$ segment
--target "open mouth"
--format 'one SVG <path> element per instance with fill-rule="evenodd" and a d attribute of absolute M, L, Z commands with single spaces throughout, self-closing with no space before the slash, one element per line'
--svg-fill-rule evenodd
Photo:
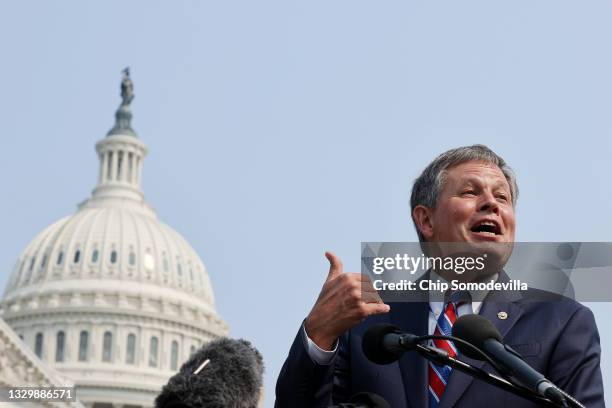
<path fill-rule="evenodd" d="M 480 234 L 488 236 L 494 236 L 501 235 L 501 229 L 498 223 L 494 221 L 490 220 L 484 220 L 476 223 L 471 229 L 471 231 Z"/>

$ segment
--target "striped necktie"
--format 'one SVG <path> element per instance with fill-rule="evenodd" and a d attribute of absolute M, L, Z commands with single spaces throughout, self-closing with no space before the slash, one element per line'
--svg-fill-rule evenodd
<path fill-rule="evenodd" d="M 442 397 L 452 370 L 450 366 L 445 365 L 441 366 L 428 361 L 429 395 L 429 408 L 437 408 Z M 457 306 L 461 303 L 449 302 L 445 304 L 443 313 L 439 315 L 434 333 L 434 335 L 439 335 L 452 336 L 452 328 L 457 318 Z M 450 357 L 457 357 L 457 352 L 455 346 L 452 342 L 445 340 L 434 340 L 433 345 L 448 352 Z"/>

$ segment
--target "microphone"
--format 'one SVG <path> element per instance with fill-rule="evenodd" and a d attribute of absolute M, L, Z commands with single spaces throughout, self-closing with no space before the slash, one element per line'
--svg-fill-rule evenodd
<path fill-rule="evenodd" d="M 453 336 L 468 342 L 487 353 L 497 364 L 504 374 L 509 376 L 539 395 L 556 402 L 563 406 L 568 406 L 563 392 L 550 381 L 524 361 L 520 355 L 508 346 L 502 343 L 502 337 L 498 330 L 488 319 L 476 314 L 468 314 L 458 318 L 453 326 L 452 331 Z M 470 358 L 482 360 L 483 356 L 457 341 L 456 345 L 462 354 Z"/>
<path fill-rule="evenodd" d="M 219 338 L 205 345 L 192 356 L 168 382 L 157 397 L 154 404 L 156 408 L 253 408 L 258 407 L 262 385 L 262 377 L 264 368 L 261 354 L 246 340 L 238 340 L 227 338 Z"/>
<path fill-rule="evenodd" d="M 374 363 L 384 365 L 392 363 L 396 361 L 407 351 L 415 348 L 421 338 L 412 334 L 401 332 L 399 328 L 393 325 L 384 323 L 380 323 L 369 328 L 364 334 L 362 341 L 362 349 L 366 357 Z"/>
<path fill-rule="evenodd" d="M 375 393 L 362 392 L 356 394 L 351 398 L 351 402 L 347 403 L 343 403 L 338 405 L 334 405 L 327 408 L 391 408 L 387 401 Z"/>
<path fill-rule="evenodd" d="M 420 344 L 422 341 L 433 338 L 442 338 L 453 341 L 463 354 L 472 358 L 485 360 L 497 368 L 496 358 L 492 358 L 476 346 L 480 344 L 471 336 L 460 337 L 453 327 L 453 336 L 418 336 L 400 331 L 398 327 L 384 323 L 371 326 L 364 334 L 362 341 L 362 348 L 365 355 L 369 360 L 377 364 L 390 364 L 399 359 L 406 351 L 415 350 L 423 357 L 440 365 L 448 365 L 460 371 L 543 406 L 567 407 L 564 395 L 577 407 L 584 408 L 582 405 L 547 381 L 546 383 L 553 387 L 542 390 L 546 396 L 542 397 L 540 393 L 535 393 L 524 387 L 520 387 L 505 379 L 492 374 L 480 368 L 475 367 L 463 361 L 450 357 L 445 350 Z M 489 324 L 487 337 L 501 340 L 501 336 L 490 322 L 484 319 Z M 339 407 L 354 408 L 354 405 L 349 404 L 330 407 L 331 408 Z M 465 324 L 459 326 L 459 331 L 464 330 Z M 454 328 L 460 322 L 461 318 L 456 321 Z"/>

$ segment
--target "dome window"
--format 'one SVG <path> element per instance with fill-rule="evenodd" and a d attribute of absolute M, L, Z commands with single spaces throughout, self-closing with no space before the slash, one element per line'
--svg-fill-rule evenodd
<path fill-rule="evenodd" d="M 193 356 L 195 354 L 196 350 L 196 349 L 195 345 L 191 345 L 190 350 L 190 355 Z"/>
<path fill-rule="evenodd" d="M 134 334 L 130 333 L 127 337 L 126 358 L 126 364 L 135 364 L 135 355 L 136 341 L 136 337 Z"/>
<path fill-rule="evenodd" d="M 144 256 L 144 266 L 148 271 L 152 271 L 153 270 L 155 266 L 155 262 L 153 257 L 151 254 L 147 253 Z"/>
<path fill-rule="evenodd" d="M 29 271 L 32 271 L 35 263 L 35 257 L 32 257 L 31 260 L 29 268 Z"/>
<path fill-rule="evenodd" d="M 48 256 L 46 253 L 43 257 L 43 258 L 41 262 L 41 268 L 44 268 L 46 264 L 48 257 Z"/>
<path fill-rule="evenodd" d="M 110 255 L 110 261 L 113 265 L 114 264 L 117 262 L 117 251 L 115 250 L 113 250 Z"/>
<path fill-rule="evenodd" d="M 55 361 L 58 362 L 63 362 L 64 360 L 65 339 L 65 335 L 64 331 L 58 331 L 56 337 L 56 346 Z"/>
<path fill-rule="evenodd" d="M 169 266 L 167 258 L 166 258 L 164 254 L 163 263 L 163 268 L 165 272 L 168 272 Z"/>
<path fill-rule="evenodd" d="M 78 360 L 81 361 L 87 361 L 88 355 L 88 342 L 89 336 L 87 331 L 82 331 L 80 332 L 79 341 L 79 356 Z"/>
<path fill-rule="evenodd" d="M 135 265 L 136 261 L 136 256 L 134 252 L 130 252 L 129 257 L 129 263 L 131 266 Z"/>
<path fill-rule="evenodd" d="M 152 367 L 157 367 L 158 363 L 158 339 L 156 336 L 152 336 L 150 340 L 149 361 L 149 366 Z"/>
<path fill-rule="evenodd" d="M 182 276 L 182 269 L 181 265 L 179 261 L 177 261 L 177 272 L 179 276 Z"/>
<path fill-rule="evenodd" d="M 93 254 L 92 252 L 91 262 L 93 263 L 97 263 L 99 257 L 99 253 L 98 249 L 94 249 Z"/>
<path fill-rule="evenodd" d="M 176 341 L 172 341 L 171 348 L 171 353 L 170 366 L 171 370 L 177 370 L 178 366 L 178 342 L 175 340 Z"/>
<path fill-rule="evenodd" d="M 61 265 L 63 261 L 63 251 L 60 251 L 57 257 L 56 263 L 57 265 Z"/>
<path fill-rule="evenodd" d="M 35 352 L 36 356 L 42 359 L 43 353 L 43 342 L 44 338 L 43 337 L 43 333 L 40 332 L 36 334 L 35 341 Z"/>
<path fill-rule="evenodd" d="M 73 262 L 74 264 L 75 262 L 75 264 L 79 262 L 80 258 L 80 250 L 77 249 L 74 255 Z"/>
<path fill-rule="evenodd" d="M 103 348 L 102 361 L 105 362 L 111 362 L 112 352 L 112 334 L 109 330 L 104 333 L 103 340 Z"/>

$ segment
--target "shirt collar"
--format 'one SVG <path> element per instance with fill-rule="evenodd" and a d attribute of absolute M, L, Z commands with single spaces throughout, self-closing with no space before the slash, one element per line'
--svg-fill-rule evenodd
<path fill-rule="evenodd" d="M 439 292 L 436 292 L 430 289 L 429 294 L 429 303 L 431 311 L 439 310 L 443 313 L 444 301 L 440 300 Z M 429 280 L 433 282 L 437 281 L 449 283 L 445 279 L 435 272 L 436 271 L 430 270 Z M 482 306 L 482 301 L 471 301 L 471 308 L 473 314 L 478 314 Z M 488 292 L 479 292 L 477 297 L 474 291 L 469 291 L 472 299 L 477 298 L 484 298 Z M 497 273 L 490 278 L 496 281 L 500 275 Z"/>

